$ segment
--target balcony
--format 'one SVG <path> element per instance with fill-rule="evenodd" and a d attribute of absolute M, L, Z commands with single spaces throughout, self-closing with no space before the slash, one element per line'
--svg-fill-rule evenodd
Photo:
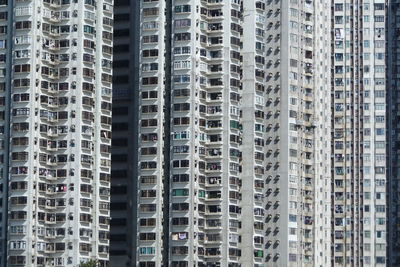
<path fill-rule="evenodd" d="M 222 100 L 222 93 L 209 93 L 208 96 L 208 101 L 212 101 L 221 102 Z"/>
<path fill-rule="evenodd" d="M 221 244 L 222 242 L 222 238 L 220 234 L 206 234 L 204 242 L 206 244 Z"/>
<path fill-rule="evenodd" d="M 207 126 L 206 128 L 210 130 L 222 130 L 222 121 L 220 120 L 210 120 L 207 122 Z"/>
<path fill-rule="evenodd" d="M 46 213 L 45 220 L 45 224 L 53 225 L 57 223 L 56 214 L 52 213 L 48 213 L 47 215 Z"/>
<path fill-rule="evenodd" d="M 179 255 L 188 255 L 189 251 L 189 247 L 185 246 L 175 246 L 171 248 L 171 254 L 174 255 L 178 256 Z"/>
<path fill-rule="evenodd" d="M 47 5 L 52 8 L 59 8 L 61 5 L 61 0 L 43 0 L 43 2 L 46 6 Z"/>
<path fill-rule="evenodd" d="M 45 251 L 45 253 L 55 253 L 56 251 L 55 252 L 55 247 L 54 243 L 48 243 L 50 244 L 46 244 Z"/>
<path fill-rule="evenodd" d="M 220 201 L 221 199 L 221 191 L 210 191 L 207 193 L 206 200 L 207 202 Z"/>
<path fill-rule="evenodd" d="M 212 149 L 207 149 L 206 156 L 208 158 L 221 158 L 222 156 L 222 149 L 220 148 L 210 148 Z"/>
<path fill-rule="evenodd" d="M 203 0 L 201 1 L 207 4 L 207 5 L 211 7 L 214 6 L 219 6 L 224 4 L 223 1 L 224 0 Z"/>
<path fill-rule="evenodd" d="M 206 168 L 206 172 L 221 172 L 222 170 L 222 166 L 220 162 L 216 162 L 212 163 L 207 163 Z"/>
<path fill-rule="evenodd" d="M 208 177 L 207 180 L 206 187 L 218 187 L 222 186 L 221 183 L 221 177 Z"/>
<path fill-rule="evenodd" d="M 206 248 L 205 253 L 205 257 L 210 258 L 217 258 L 221 257 L 221 252 L 219 248 Z"/>
<path fill-rule="evenodd" d="M 206 219 L 205 229 L 211 230 L 216 229 L 222 229 L 222 224 L 221 220 L 217 219 L 208 219 L 207 221 Z"/>
<path fill-rule="evenodd" d="M 42 56 L 42 60 L 46 63 L 50 65 L 55 66 L 59 64 L 60 64 L 60 60 L 58 59 L 58 55 L 46 53 L 45 52 Z"/>
<path fill-rule="evenodd" d="M 209 25 L 208 23 L 207 31 L 210 33 L 222 33 L 223 31 L 223 27 L 222 23 L 210 23 Z M 213 38 L 215 37 L 210 37 Z M 221 38 L 222 40 L 222 37 Z"/>
<path fill-rule="evenodd" d="M 224 83 L 223 85 L 223 81 L 222 78 L 212 78 L 214 79 L 209 79 L 208 86 L 212 88 L 209 89 L 213 88 L 216 88 L 223 87 Z"/>
<path fill-rule="evenodd" d="M 222 215 L 222 213 L 221 206 L 219 205 L 209 205 L 207 206 L 206 207 L 206 215 Z"/>

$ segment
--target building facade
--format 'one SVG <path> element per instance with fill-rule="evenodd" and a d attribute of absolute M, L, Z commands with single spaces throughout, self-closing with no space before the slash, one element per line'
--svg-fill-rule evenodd
<path fill-rule="evenodd" d="M 326 2 L 300 1 L 273 2 L 273 9 L 267 13 L 266 50 L 267 73 L 266 80 L 266 136 L 265 150 L 268 161 L 266 167 L 266 217 L 266 246 L 269 251 L 266 258 L 268 266 L 317 266 L 329 264 L 331 239 L 330 234 L 330 165 L 329 161 L 330 153 L 330 102 L 329 98 L 330 62 L 329 36 L 330 24 L 323 21 L 330 21 L 330 4 Z M 267 9 L 272 6 L 267 4 Z"/>
<path fill-rule="evenodd" d="M 309 1 L 259 1 L 142 0 L 140 8 L 139 107 L 137 201 L 137 227 L 136 266 L 318 266 L 331 263 L 330 146 L 331 125 L 330 120 L 330 23 L 330 3 Z"/>
<path fill-rule="evenodd" d="M 108 0 L 93 1 L 47 0 L 42 1 L 6 0 L 0 2 L 0 48 L 1 150 L 1 184 L 2 188 L 1 247 L 2 266 L 76 266 L 91 259 L 99 261 L 100 266 L 108 266 L 109 234 L 110 169 L 111 165 L 111 103 L 113 32 L 113 2 Z"/>
<path fill-rule="evenodd" d="M 386 182 L 386 81 L 386 20 L 387 4 L 385 0 L 365 1 L 349 1 L 335 0 L 332 7 L 332 45 L 333 49 L 332 60 L 332 111 L 333 115 L 332 124 L 332 192 L 332 237 L 333 241 L 332 252 L 332 266 L 386 266 L 386 233 L 387 229 Z"/>
<path fill-rule="evenodd" d="M 400 57 L 398 39 L 400 31 L 400 1 L 395 0 L 389 2 L 388 9 L 387 35 L 388 45 L 388 55 L 387 64 L 388 70 L 387 74 L 388 78 L 387 85 L 387 125 L 388 149 L 387 153 L 388 177 L 387 181 L 388 197 L 388 209 L 387 213 L 388 221 L 387 246 L 388 254 L 387 266 L 396 266 L 400 265 L 400 188 L 400 171 L 399 167 L 400 141 L 400 127 L 399 123 L 400 97 L 399 85 L 400 80 L 398 74 L 400 62 Z"/>
<path fill-rule="evenodd" d="M 136 215 L 137 205 L 136 201 L 137 183 L 137 153 L 132 153 L 137 151 L 138 111 L 139 94 L 138 83 L 139 68 L 138 64 L 139 26 L 138 20 L 140 11 L 139 7 L 140 1 L 115 0 L 114 5 L 114 23 L 113 86 L 112 158 L 111 183 L 111 206 L 110 253 L 110 266 L 136 266 L 136 242 L 137 236 Z"/>

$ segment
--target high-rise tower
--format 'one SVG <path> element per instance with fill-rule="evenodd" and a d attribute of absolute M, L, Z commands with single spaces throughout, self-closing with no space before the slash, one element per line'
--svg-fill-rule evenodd
<path fill-rule="evenodd" d="M 333 115 L 332 124 L 332 149 L 333 153 L 332 160 L 332 234 L 333 241 L 332 252 L 332 265 L 339 266 L 382 266 L 386 264 L 386 158 L 386 56 L 386 1 L 382 0 L 368 1 L 352 1 L 334 0 L 332 8 L 332 45 L 333 49 L 332 60 L 332 111 Z"/>
<path fill-rule="evenodd" d="M 400 265 L 400 167 L 400 123 L 400 76 L 398 75 L 400 68 L 400 53 L 398 40 L 400 32 L 400 1 L 394 0 L 388 4 L 387 38 L 388 42 L 387 75 L 388 77 L 387 86 L 390 90 L 387 90 L 387 135 L 388 139 L 387 152 L 388 177 L 387 181 L 388 197 L 387 201 L 388 205 L 387 215 L 388 223 L 387 244 L 388 255 L 387 266 L 396 266 Z"/>
<path fill-rule="evenodd" d="M 266 247 L 271 259 L 267 262 L 267 266 L 319 266 L 329 264 L 331 239 L 330 232 L 330 161 L 330 121 L 331 117 L 330 106 L 330 35 L 330 5 L 328 1 L 293 0 L 289 1 L 266 1 L 266 94 L 266 139 L 264 151 L 267 158 L 267 164 L 265 169 L 266 187 Z"/>
<path fill-rule="evenodd" d="M 94 259 L 99 261 L 100 266 L 108 266 L 109 234 L 109 223 L 111 123 L 111 107 L 113 12 L 113 1 L 46 0 L 40 1 L 9 0 L 0 2 L 0 56 L 1 140 L 2 227 L 1 231 L 2 247 L 2 266 L 77 266 L 80 262 Z"/>
<path fill-rule="evenodd" d="M 136 266 L 137 202 L 137 151 L 138 111 L 139 95 L 138 86 L 139 67 L 138 63 L 139 51 L 139 28 L 140 1 L 114 0 L 114 26 L 113 97 L 112 152 L 111 189 L 111 206 L 110 251 L 110 261 L 111 267 L 118 266 Z"/>
<path fill-rule="evenodd" d="M 212 0 L 142 0 L 141 5 L 140 29 L 139 133 L 137 193 L 137 266 L 299 266 L 323 265 L 330 262 L 330 113 L 330 23 L 330 4 L 312 1 Z"/>

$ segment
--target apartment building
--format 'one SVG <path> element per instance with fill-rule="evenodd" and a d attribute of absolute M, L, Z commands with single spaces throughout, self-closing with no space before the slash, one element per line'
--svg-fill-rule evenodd
<path fill-rule="evenodd" d="M 333 240 L 332 253 L 332 266 L 383 266 L 387 265 L 386 254 L 386 230 L 387 226 L 386 185 L 386 94 L 386 64 L 385 60 L 386 48 L 386 19 L 387 6 L 385 0 L 365 1 L 352 1 L 334 0 L 332 8 L 332 45 L 333 49 L 332 60 L 332 111 L 333 115 L 332 126 L 332 149 L 333 153 L 332 162 L 332 236 Z"/>
<path fill-rule="evenodd" d="M 388 177 L 387 181 L 388 197 L 387 201 L 388 205 L 387 215 L 388 221 L 387 246 L 388 255 L 387 266 L 396 266 L 400 265 L 400 191 L 399 171 L 400 137 L 399 133 L 400 127 L 399 123 L 400 93 L 399 89 L 400 81 L 397 75 L 400 63 L 399 58 L 400 54 L 398 50 L 399 48 L 397 41 L 400 28 L 400 1 L 395 0 L 388 4 L 388 10 L 387 35 L 388 45 L 387 73 L 388 79 L 387 83 L 389 90 L 387 90 L 387 136 L 388 140 L 387 151 L 388 156 L 387 160 L 388 170 Z"/>
<path fill-rule="evenodd" d="M 136 242 L 137 236 L 136 215 L 137 205 L 136 201 L 137 183 L 137 153 L 132 152 L 137 151 L 138 109 L 139 96 L 138 85 L 139 66 L 138 65 L 139 25 L 140 1 L 115 0 L 114 5 L 114 23 L 113 86 L 113 102 L 112 143 L 111 197 L 111 206 L 110 253 L 110 266 L 136 266 Z"/>
<path fill-rule="evenodd" d="M 0 5 L 0 84 L 1 184 L 1 266 L 76 266 L 93 258 L 99 261 L 100 266 L 108 266 L 109 234 L 110 167 L 111 163 L 111 104 L 113 32 L 113 3 L 109 0 L 100 1 L 54 0 L 33 1 L 25 0 L 1 0 Z"/>
<path fill-rule="evenodd" d="M 266 205 L 267 249 L 272 250 L 272 262 L 267 261 L 266 266 L 316 266 L 329 265 L 331 240 L 330 210 L 331 206 L 330 170 L 331 166 L 329 161 L 331 153 L 330 144 L 331 129 L 330 90 L 329 86 L 331 61 L 330 36 L 330 1 L 291 0 L 289 1 L 267 1 L 267 8 L 275 7 L 267 15 L 267 40 L 266 49 L 267 72 L 266 83 L 267 87 L 266 112 L 267 137 L 265 150 L 268 161 L 266 168 L 267 201 Z"/>
<path fill-rule="evenodd" d="M 325 1 L 219 0 L 141 0 L 140 8 L 139 106 L 137 184 L 137 227 L 136 266 L 318 266 L 330 263 L 331 254 L 330 141 L 331 128 L 330 117 L 330 27 L 331 5 Z"/>

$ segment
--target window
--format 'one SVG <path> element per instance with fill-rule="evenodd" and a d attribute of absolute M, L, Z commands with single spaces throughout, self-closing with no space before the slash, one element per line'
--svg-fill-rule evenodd
<path fill-rule="evenodd" d="M 155 212 L 156 210 L 156 204 L 140 204 L 139 208 L 140 210 L 140 212 Z"/>
<path fill-rule="evenodd" d="M 173 120 L 173 125 L 188 125 L 190 122 L 190 118 L 188 117 L 175 117 Z"/>
<path fill-rule="evenodd" d="M 172 203 L 172 210 L 175 211 L 185 211 L 189 210 L 189 203 Z"/>
<path fill-rule="evenodd" d="M 156 21 L 152 21 L 148 22 L 143 22 L 142 26 L 143 28 L 143 30 L 149 30 L 158 29 L 159 27 L 159 23 Z M 116 14 L 115 17 L 116 21 L 118 16 L 119 15 L 121 14 Z M 126 15 L 128 15 L 127 13 Z"/>
<path fill-rule="evenodd" d="M 378 148 L 385 148 L 385 142 L 383 141 L 376 141 L 375 143 L 375 147 Z"/>
<path fill-rule="evenodd" d="M 30 72 L 31 69 L 30 64 L 24 64 L 20 65 L 15 65 L 14 67 L 14 71 L 15 73 Z"/>
<path fill-rule="evenodd" d="M 156 219 L 154 218 L 144 218 L 140 219 L 140 226 L 145 227 L 151 227 L 156 225 Z"/>
<path fill-rule="evenodd" d="M 376 257 L 376 263 L 379 264 L 385 264 L 386 262 L 385 257 L 382 256 L 378 257 L 380 256 Z"/>
<path fill-rule="evenodd" d="M 181 145 L 183 146 L 173 146 L 173 153 L 189 153 L 189 146 L 185 145 Z"/>
<path fill-rule="evenodd" d="M 292 214 L 289 214 L 289 222 L 297 222 L 297 216 Z"/>
<path fill-rule="evenodd" d="M 187 69 L 191 68 L 191 61 L 187 60 L 181 61 L 182 60 L 178 60 L 174 62 L 174 69 Z M 189 77 L 187 82 L 191 81 L 190 80 L 190 77 Z M 185 75 L 188 76 L 190 75 Z"/>
<path fill-rule="evenodd" d="M 140 167 L 143 171 L 143 169 L 153 169 L 157 168 L 157 162 L 153 161 L 144 161 L 146 162 L 142 162 L 140 163 Z"/>
<path fill-rule="evenodd" d="M 176 140 L 180 140 L 185 139 L 185 140 L 189 139 L 190 133 L 191 132 L 183 131 L 181 132 L 174 132 L 173 135 L 173 139 Z"/>
<path fill-rule="evenodd" d="M 290 170 L 297 170 L 297 163 L 293 162 L 290 162 L 289 165 Z"/>
<path fill-rule="evenodd" d="M 341 4 L 335 4 L 335 11 L 343 11 L 343 4 L 339 3 Z"/>
<path fill-rule="evenodd" d="M 158 92 L 156 91 L 142 91 L 142 99 L 156 99 L 158 96 Z"/>
<path fill-rule="evenodd" d="M 88 25 L 84 25 L 83 27 L 83 31 L 84 33 L 95 34 L 95 28 L 93 27 Z"/>
<path fill-rule="evenodd" d="M 180 197 L 184 196 L 188 196 L 189 194 L 189 189 L 175 189 L 173 190 L 172 191 L 172 196 L 176 196 L 177 197 L 182 196 Z"/>
<path fill-rule="evenodd" d="M 153 16 L 157 16 L 159 13 L 159 9 L 155 7 L 156 8 L 143 8 L 142 12 L 144 17 Z"/>
<path fill-rule="evenodd" d="M 385 212 L 385 205 L 376 205 L 375 208 L 376 212 Z"/>
<path fill-rule="evenodd" d="M 15 53 L 14 54 L 15 58 L 29 58 L 31 55 L 31 51 L 29 50 L 17 50 L 13 52 Z"/>
<path fill-rule="evenodd" d="M 174 217 L 176 218 L 172 218 L 172 225 L 181 226 L 189 225 L 189 218 L 185 217 Z"/>
<path fill-rule="evenodd" d="M 189 19 L 176 19 L 174 22 L 175 29 L 176 28 L 190 27 L 191 25 L 191 20 Z"/>
<path fill-rule="evenodd" d="M 141 122 L 141 126 L 144 127 L 155 127 L 159 124 L 158 123 L 157 119 L 143 119 Z"/>
<path fill-rule="evenodd" d="M 158 49 L 152 49 L 148 50 L 143 50 L 142 54 L 144 58 L 145 57 L 157 57 L 159 52 Z"/>
<path fill-rule="evenodd" d="M 176 33 L 174 36 L 174 40 L 177 41 L 190 41 L 191 39 L 191 33 Z"/>
<path fill-rule="evenodd" d="M 158 77 L 146 77 L 142 78 L 142 85 L 157 85 L 158 83 Z"/>
<path fill-rule="evenodd" d="M 298 229 L 294 228 L 289 228 L 289 234 L 292 235 L 296 235 L 296 230 Z"/>
<path fill-rule="evenodd" d="M 12 112 L 13 116 L 18 116 L 29 115 L 30 113 L 30 109 L 28 108 L 16 108 L 15 110 L 14 108 Z"/>
<path fill-rule="evenodd" d="M 297 196 L 297 189 L 293 188 L 289 188 L 289 195 L 292 196 Z"/>
<path fill-rule="evenodd" d="M 177 55 L 185 55 L 190 54 L 190 50 L 191 51 L 190 47 L 186 46 L 188 47 L 174 47 L 174 54 Z"/>
<path fill-rule="evenodd" d="M 142 66 L 142 71 L 157 71 L 158 69 L 158 63 L 143 63 Z"/>
<path fill-rule="evenodd" d="M 189 182 L 189 175 L 187 174 L 175 174 L 174 176 L 173 174 L 172 181 L 175 183 L 180 183 Z"/>
<path fill-rule="evenodd" d="M 18 225 L 16 226 L 11 226 L 10 228 L 10 232 L 13 234 L 25 234 L 26 232 L 26 226 Z"/>
<path fill-rule="evenodd" d="M 24 93 L 22 94 L 14 94 L 13 97 L 13 101 L 16 102 L 25 102 L 29 101 L 30 95 L 28 93 Z"/>
<path fill-rule="evenodd" d="M 141 150 L 141 155 L 153 155 L 157 154 L 157 147 L 142 147 Z"/>
<path fill-rule="evenodd" d="M 95 14 L 92 12 L 88 11 L 84 11 L 84 19 L 93 20 L 94 22 L 95 18 Z"/>
<path fill-rule="evenodd" d="M 383 65 L 375 65 L 375 72 L 378 73 L 384 73 L 385 71 L 385 66 Z"/>
<path fill-rule="evenodd" d="M 384 251 L 386 248 L 386 244 L 376 244 L 375 247 L 377 251 Z"/>
<path fill-rule="evenodd" d="M 385 231 L 376 231 L 376 238 L 385 238 Z"/>
<path fill-rule="evenodd" d="M 147 134 L 141 134 L 141 141 L 146 142 L 152 141 L 156 141 L 158 140 L 158 136 L 157 133 L 149 133 Z"/>
<path fill-rule="evenodd" d="M 178 5 L 176 6 L 175 7 L 175 13 L 186 13 L 191 12 L 191 6 L 189 5 Z"/>
<path fill-rule="evenodd" d="M 384 98 L 385 96 L 385 91 L 383 90 L 376 90 L 374 93 L 375 97 L 380 98 Z"/>
<path fill-rule="evenodd" d="M 289 254 L 289 261 L 292 262 L 296 262 L 297 261 L 297 257 L 296 256 L 298 255 L 294 254 Z"/>
<path fill-rule="evenodd" d="M 190 75 L 175 75 L 173 79 L 173 82 L 176 83 L 190 83 Z"/>
<path fill-rule="evenodd" d="M 375 182 L 376 186 L 385 186 L 386 182 L 384 179 L 376 179 Z"/>
<path fill-rule="evenodd" d="M 156 233 L 155 233 L 149 232 L 151 233 L 139 233 L 139 240 L 146 241 L 152 241 L 156 240 Z M 153 254 L 152 252 L 151 254 Z"/>
<path fill-rule="evenodd" d="M 144 44 L 149 43 L 157 43 L 158 41 L 158 35 L 146 35 L 148 36 L 143 36 L 143 39 L 142 40 Z"/>
<path fill-rule="evenodd" d="M 172 162 L 172 166 L 175 168 L 184 168 L 189 167 L 189 160 L 175 160 Z"/>
<path fill-rule="evenodd" d="M 9 261 L 10 265 L 25 265 L 26 263 L 26 257 L 24 256 L 9 256 Z M 18 242 L 22 242 L 24 241 L 20 241 Z M 17 242 L 19 241 L 14 241 Z"/>
<path fill-rule="evenodd" d="M 377 128 L 376 131 L 376 135 L 385 135 L 385 129 L 383 128 Z"/>
<path fill-rule="evenodd" d="M 154 113 L 158 112 L 158 105 L 143 105 L 141 109 L 143 111 L 141 112 L 145 114 L 148 113 Z"/>
<path fill-rule="evenodd" d="M 18 30 L 30 29 L 32 24 L 32 22 L 30 21 L 17 21 L 15 24 L 15 29 Z"/>
<path fill-rule="evenodd" d="M 378 123 L 382 123 L 385 122 L 385 116 L 381 116 L 383 115 L 379 116 L 378 115 L 375 117 L 375 121 Z"/>
<path fill-rule="evenodd" d="M 7 12 L 0 12 L 0 21 L 8 20 L 7 19 L 8 16 Z M 18 8 L 15 8 L 16 11 Z M 0 4 L 1 5 L 2 5 L 1 1 Z"/>

